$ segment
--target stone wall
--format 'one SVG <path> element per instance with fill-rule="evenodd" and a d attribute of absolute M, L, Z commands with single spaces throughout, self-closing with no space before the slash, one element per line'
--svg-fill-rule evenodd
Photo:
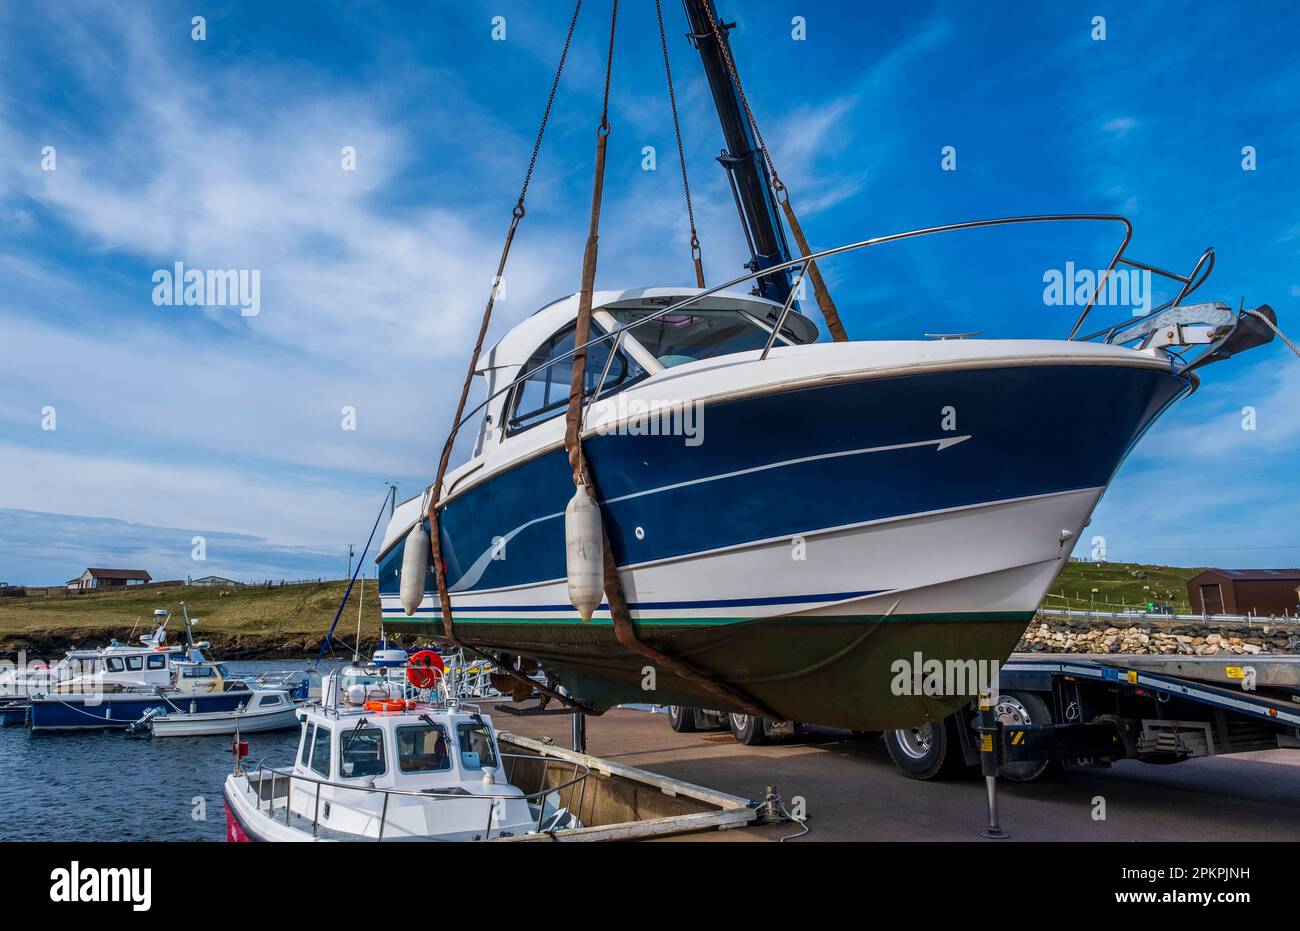
<path fill-rule="evenodd" d="M 1248 627 L 1225 627 L 1201 624 L 1135 623 L 1117 627 L 1111 620 L 1051 620 L 1039 618 L 1032 622 L 1016 648 L 1020 652 L 1155 654 L 1164 655 L 1251 655 L 1261 653 L 1300 653 L 1300 625 L 1260 625 Z"/>

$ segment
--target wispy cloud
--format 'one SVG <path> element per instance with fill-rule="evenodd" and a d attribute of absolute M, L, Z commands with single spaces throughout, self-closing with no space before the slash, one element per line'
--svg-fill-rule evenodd
<path fill-rule="evenodd" d="M 1138 125 L 1138 121 L 1130 117 L 1118 117 L 1102 123 L 1102 129 L 1106 132 L 1120 138 L 1126 137 L 1132 129 Z"/>

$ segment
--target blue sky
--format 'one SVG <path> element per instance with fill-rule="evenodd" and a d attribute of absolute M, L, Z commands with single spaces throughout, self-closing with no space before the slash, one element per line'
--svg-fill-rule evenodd
<path fill-rule="evenodd" d="M 142 564 L 157 576 L 295 577 L 342 574 L 348 543 L 362 544 L 389 480 L 409 496 L 431 478 L 571 8 L 565 3 L 64 2 L 39 5 L 0 0 L 0 581 L 63 582 L 89 564 Z M 1125 212 L 1137 227 L 1130 255 L 1183 271 L 1211 244 L 1219 267 L 1200 297 L 1274 305 L 1285 328 L 1300 332 L 1300 59 L 1293 53 L 1300 12 L 1289 4 L 880 3 L 722 2 L 752 104 L 814 246 L 964 219 L 1045 212 Z M 1105 536 L 1109 558 L 1191 565 L 1300 565 L 1298 362 L 1278 344 L 1208 370 L 1202 391 L 1167 415 L 1125 465 L 1087 533 Z M 1114 232 L 1038 228 L 886 247 L 824 267 L 853 337 L 914 339 L 927 330 L 979 329 L 991 336 L 1066 334 L 1073 309 L 1043 306 L 1043 269 L 1105 264 Z M 691 282 L 687 235 L 653 9 L 647 2 L 623 2 L 617 42 L 599 288 Z M 609 3 L 587 0 L 535 178 L 493 333 L 578 285 Z M 712 282 L 736 275 L 746 256 L 722 171 L 712 159 L 723 143 L 677 2 L 664 4 L 707 273 Z M 244 318 L 237 309 L 155 306 L 152 274 L 181 260 L 189 267 L 258 269 L 261 312 Z M 641 170 L 644 145 L 657 147 L 658 171 Z M 957 171 L 940 170 L 942 147 L 956 147 Z M 341 147 L 355 147 L 357 171 L 341 171 Z M 206 16 L 207 39 L 192 40 L 191 16 Z M 506 41 L 492 41 L 491 17 L 506 17 Z M 1256 147 L 1257 170 L 1242 171 L 1242 147 Z M 207 538 L 206 561 L 191 559 L 195 534 Z M 1256 430 L 1241 429 L 1242 407 L 1256 408 Z M 793 16 L 806 18 L 806 40 L 791 38 Z M 1096 15 L 1106 16 L 1106 41 L 1091 38 Z M 356 409 L 356 430 L 342 430 L 344 406 Z M 44 147 L 54 147 L 56 170 L 43 170 Z M 54 407 L 56 430 L 41 429 L 45 408 Z M 1062 416 L 1088 399 L 1062 399 Z"/>

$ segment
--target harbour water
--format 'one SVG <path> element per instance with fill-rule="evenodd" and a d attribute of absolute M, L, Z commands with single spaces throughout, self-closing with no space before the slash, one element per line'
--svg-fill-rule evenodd
<path fill-rule="evenodd" d="M 0 729 L 0 841 L 220 841 L 225 837 L 221 787 L 233 764 L 230 736 L 156 738 L 146 735 L 132 737 L 120 731 L 32 732 L 23 726 Z M 298 730 L 248 735 L 249 755 L 245 765 L 262 760 L 277 766 L 289 763 L 297 748 Z M 272 670 L 302 668 L 308 661 L 269 660 L 225 663 L 236 674 L 253 675 Z M 323 672 L 338 664 L 322 664 Z"/>

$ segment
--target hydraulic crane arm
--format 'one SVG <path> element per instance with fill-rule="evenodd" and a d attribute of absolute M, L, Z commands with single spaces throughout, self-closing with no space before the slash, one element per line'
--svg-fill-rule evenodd
<path fill-rule="evenodd" d="M 747 268 L 758 272 L 791 259 L 775 197 L 768 182 L 765 166 L 743 107 L 740 94 L 711 25 L 716 21 L 724 43 L 732 25 L 722 22 L 713 6 L 713 0 L 682 0 L 691 30 L 690 37 L 701 58 L 719 117 L 726 147 L 718 159 L 727 172 L 751 255 Z M 789 270 L 756 278 L 756 293 L 772 300 L 783 303 L 793 286 Z"/>

